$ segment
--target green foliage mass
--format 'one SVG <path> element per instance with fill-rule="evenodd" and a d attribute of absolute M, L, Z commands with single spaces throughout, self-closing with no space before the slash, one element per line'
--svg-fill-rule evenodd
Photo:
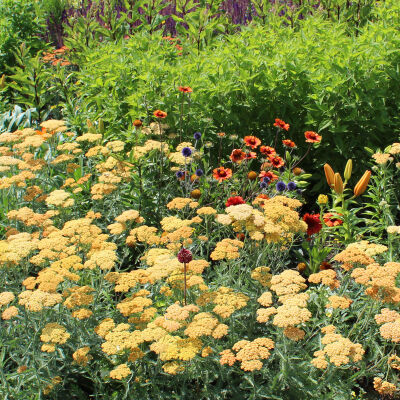
<path fill-rule="evenodd" d="M 375 8 L 376 19 L 362 28 L 357 36 L 349 35 L 345 24 L 325 20 L 317 15 L 302 22 L 298 30 L 283 27 L 281 19 L 270 17 L 270 24 L 263 26 L 251 25 L 232 35 L 217 36 L 199 49 L 195 40 L 182 38 L 181 51 L 159 35 L 150 36 L 146 33 L 140 33 L 127 40 L 93 45 L 76 60 L 80 69 L 76 93 L 82 121 L 74 119 L 74 123 L 82 124 L 87 117 L 104 119 L 109 135 L 128 128 L 134 118 L 150 116 L 155 109 L 163 109 L 171 115 L 166 121 L 172 126 L 179 124 L 172 115 L 178 116 L 181 105 L 181 94 L 178 90 L 179 85 L 191 86 L 193 90 L 184 125 L 188 138 L 196 130 L 208 128 L 210 132 L 224 131 L 228 133 L 253 134 L 264 140 L 272 138 L 274 118 L 282 118 L 291 125 L 290 136 L 300 146 L 304 146 L 304 131 L 313 130 L 322 135 L 324 144 L 316 154 L 317 166 L 334 159 L 339 152 L 343 161 L 351 156 L 362 159 L 363 146 L 383 147 L 393 141 L 399 130 L 399 65 L 400 61 L 399 6 L 396 2 L 387 2 Z M 315 159 L 303 166 L 310 168 Z"/>

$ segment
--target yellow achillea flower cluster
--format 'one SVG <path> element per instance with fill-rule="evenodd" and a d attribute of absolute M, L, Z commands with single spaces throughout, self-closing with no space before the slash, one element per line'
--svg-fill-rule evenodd
<path fill-rule="evenodd" d="M 116 284 L 115 288 L 115 292 L 128 292 L 131 288 L 135 288 L 139 284 L 154 283 L 154 281 L 150 275 L 151 273 L 147 270 L 142 269 L 139 269 L 128 272 L 119 273 L 117 272 L 111 272 L 106 275 L 105 278 L 108 281 Z"/>
<path fill-rule="evenodd" d="M 72 356 L 74 361 L 78 364 L 82 366 L 86 366 L 91 359 L 93 358 L 92 356 L 88 354 L 90 350 L 90 347 L 86 346 L 78 349 L 74 352 Z"/>
<path fill-rule="evenodd" d="M 22 292 L 18 295 L 19 299 L 19 304 L 24 306 L 28 311 L 37 312 L 41 311 L 45 307 L 51 307 L 59 303 L 63 300 L 61 295 L 57 293 L 49 293 L 38 289 L 33 291 L 27 290 Z"/>
<path fill-rule="evenodd" d="M 7 305 L 12 302 L 15 298 L 15 295 L 11 292 L 5 291 L 0 293 L 0 307 Z"/>
<path fill-rule="evenodd" d="M 348 246 L 347 248 L 336 255 L 333 259 L 334 260 L 340 263 L 342 268 L 347 271 L 351 270 L 356 264 L 367 265 L 374 263 L 374 259 L 365 252 L 365 250 L 357 246 Z"/>
<path fill-rule="evenodd" d="M 183 209 L 193 201 L 189 198 L 176 197 L 167 204 L 167 208 L 170 210 L 181 210 Z"/>
<path fill-rule="evenodd" d="M 350 307 L 350 306 L 353 301 L 347 297 L 333 295 L 328 298 L 329 302 L 326 306 L 326 308 L 332 308 L 336 309 L 338 308 L 342 309 L 346 309 Z"/>
<path fill-rule="evenodd" d="M 249 299 L 248 297 L 242 293 L 236 293 L 233 289 L 226 287 L 221 287 L 217 289 L 219 290 L 204 293 L 197 298 L 196 303 L 200 306 L 213 303 L 215 306 L 212 311 L 217 314 L 223 318 L 227 318 L 232 315 L 233 312 L 242 308 L 245 307 Z"/>
<path fill-rule="evenodd" d="M 58 211 L 50 210 L 43 214 L 36 213 L 31 209 L 27 207 L 23 207 L 17 210 L 12 210 L 7 213 L 8 220 L 14 220 L 22 222 L 25 226 L 36 226 L 42 228 L 46 228 L 53 225 L 52 217 L 58 214 Z"/>
<path fill-rule="evenodd" d="M 306 288 L 305 280 L 297 271 L 291 270 L 287 270 L 282 273 L 271 278 L 271 284 L 270 289 L 278 295 L 278 301 L 283 304 L 278 307 L 272 307 L 273 302 L 272 293 L 267 291 L 258 298 L 258 302 L 264 307 L 257 310 L 257 321 L 260 323 L 266 323 L 272 315 L 276 315 L 273 320 L 273 325 L 284 328 L 284 334 L 289 338 L 296 341 L 303 339 L 305 334 L 303 330 L 295 326 L 308 321 L 311 317 L 310 311 L 306 308 L 309 297 L 307 293 L 298 293 Z"/>
<path fill-rule="evenodd" d="M 65 125 L 65 121 L 61 120 L 56 120 L 53 119 L 42 122 L 40 125 L 42 128 L 46 129 L 46 133 L 55 134 L 53 133 L 64 132 L 68 129 Z"/>
<path fill-rule="evenodd" d="M 158 141 L 152 140 L 147 140 L 144 144 L 143 146 L 135 146 L 132 148 L 132 152 L 133 158 L 137 160 L 141 158 L 149 153 L 154 150 L 162 151 L 164 154 L 168 155 L 169 153 L 168 146 L 164 143 L 162 143 Z"/>
<path fill-rule="evenodd" d="M 196 315 L 195 316 L 192 321 L 187 327 L 184 332 L 188 337 L 193 338 L 197 338 L 203 336 L 211 336 L 218 339 L 224 336 L 228 333 L 228 326 L 224 324 L 220 324 L 217 318 L 213 317 L 210 313 L 203 312 Z"/>
<path fill-rule="evenodd" d="M 274 198 L 263 201 L 262 212 L 247 204 L 234 205 L 226 208 L 227 215 L 219 214 L 216 219 L 219 222 L 226 225 L 232 223 L 235 231 L 239 231 L 246 230 L 249 234 L 250 238 L 254 240 L 260 240 L 264 239 L 270 242 L 281 242 L 285 240 L 289 240 L 295 234 L 305 232 L 307 228 L 306 223 L 300 219 L 299 214 L 294 210 L 302 204 L 298 200 L 286 198 L 285 196 L 275 196 Z"/>
<path fill-rule="evenodd" d="M 214 208 L 210 207 L 202 207 L 198 209 L 197 212 L 198 215 L 215 215 L 217 212 Z"/>
<path fill-rule="evenodd" d="M 127 365 L 128 364 L 121 364 L 111 371 L 110 372 L 110 376 L 112 379 L 121 380 L 125 378 L 131 374 L 132 372 Z"/>
<path fill-rule="evenodd" d="M 389 364 L 391 368 L 398 370 L 400 370 L 400 357 L 398 357 L 395 353 L 388 358 L 388 366 Z"/>
<path fill-rule="evenodd" d="M 9 320 L 18 315 L 19 312 L 17 307 L 13 306 L 11 306 L 7 308 L 2 312 L 2 319 L 5 320 Z"/>
<path fill-rule="evenodd" d="M 311 274 L 308 279 L 309 282 L 317 284 L 320 283 L 324 285 L 329 286 L 332 290 L 339 287 L 340 286 L 340 282 L 337 278 L 337 273 L 333 269 L 329 269 L 327 270 L 323 270 L 317 273 Z"/>
<path fill-rule="evenodd" d="M 251 278 L 257 281 L 264 287 L 270 287 L 271 283 L 272 274 L 270 272 L 270 268 L 265 266 L 261 266 L 254 269 L 251 274 Z"/>
<path fill-rule="evenodd" d="M 368 256 L 373 257 L 376 255 L 381 254 L 387 251 L 388 247 L 387 246 L 375 243 L 371 243 L 368 241 L 365 240 L 353 243 L 352 243 L 347 246 L 347 249 L 351 249 L 355 248 L 359 249 L 367 254 Z"/>
<path fill-rule="evenodd" d="M 126 298 L 121 302 L 117 304 L 117 309 L 126 317 L 130 316 L 130 315 L 142 312 L 146 307 L 152 306 L 152 300 L 144 296 L 150 295 L 149 291 L 142 289 L 137 292 L 132 294 L 131 296 Z"/>
<path fill-rule="evenodd" d="M 70 337 L 70 335 L 63 326 L 57 323 L 48 323 L 43 329 L 40 337 L 41 341 L 46 344 L 43 344 L 41 350 L 47 352 L 51 352 L 55 351 L 55 344 L 64 344 Z"/>
<path fill-rule="evenodd" d="M 102 138 L 102 134 L 90 133 L 86 133 L 82 135 L 77 137 L 76 140 L 78 142 L 86 142 L 93 143 L 101 140 Z"/>
<path fill-rule="evenodd" d="M 215 248 L 213 252 L 211 253 L 210 258 L 213 260 L 219 260 L 226 259 L 230 260 L 239 258 L 240 254 L 239 253 L 239 248 L 243 248 L 244 243 L 238 240 L 232 239 L 224 239 L 217 243 Z"/>
<path fill-rule="evenodd" d="M 57 207 L 61 207 L 65 208 L 70 207 L 74 205 L 74 199 L 70 198 L 71 194 L 63 190 L 55 190 L 49 194 L 45 201 L 47 205 L 52 205 Z"/>
<path fill-rule="evenodd" d="M 326 369 L 328 365 L 327 359 L 337 367 L 347 364 L 351 361 L 356 362 L 361 360 L 363 355 L 365 352 L 361 344 L 352 342 L 347 338 L 345 338 L 339 334 L 335 333 L 336 328 L 333 326 L 329 326 L 321 329 L 324 336 L 321 340 L 321 342 L 324 346 L 324 348 L 313 353 L 315 357 L 311 362 L 316 368 L 322 369 Z"/>
<path fill-rule="evenodd" d="M 182 363 L 175 361 L 171 362 L 168 362 L 163 365 L 162 368 L 165 372 L 171 375 L 175 375 L 180 372 L 183 372 L 185 369 Z"/>
<path fill-rule="evenodd" d="M 97 266 L 103 270 L 112 269 L 115 265 L 117 259 L 117 255 L 114 249 L 106 249 L 93 252 L 89 259 L 84 264 L 85 268 L 93 269 Z"/>
<path fill-rule="evenodd" d="M 161 222 L 162 229 L 167 232 L 171 232 L 176 230 L 185 226 L 190 226 L 192 223 L 199 222 L 197 219 L 187 220 L 189 219 L 183 220 L 174 216 L 170 216 L 162 219 Z"/>
<path fill-rule="evenodd" d="M 143 225 L 133 229 L 129 233 L 129 235 L 126 239 L 126 244 L 131 247 L 139 243 L 144 243 L 148 245 L 158 245 L 161 240 L 157 234 L 158 230 L 154 227 L 150 227 L 146 225 Z"/>
<path fill-rule="evenodd" d="M 377 164 L 381 165 L 385 164 L 389 161 L 392 161 L 393 159 L 394 158 L 389 155 L 391 154 L 383 153 L 376 153 L 372 155 L 372 157 L 375 161 Z"/>
<path fill-rule="evenodd" d="M 105 319 L 96 329 L 95 327 L 95 332 L 100 336 L 104 336 L 105 342 L 101 346 L 103 352 L 109 355 L 120 354 L 126 350 L 132 350 L 137 348 L 140 343 L 143 343 L 142 332 L 137 330 L 130 332 L 129 330 L 131 325 L 127 323 L 123 323 L 116 325 L 111 319 Z"/>
<path fill-rule="evenodd" d="M 400 234 L 400 226 L 388 226 L 387 228 L 387 232 L 390 234 L 398 234 L 396 235 Z"/>
<path fill-rule="evenodd" d="M 95 183 L 91 188 L 92 199 L 95 200 L 100 200 L 104 198 L 104 196 L 112 193 L 119 188 L 115 185 L 113 184 L 99 183 Z"/>
<path fill-rule="evenodd" d="M 63 304 L 69 309 L 71 309 L 85 305 L 89 305 L 93 300 L 93 295 L 89 294 L 95 290 L 89 286 L 78 286 L 66 289 L 63 293 L 63 296 L 66 298 Z"/>
<path fill-rule="evenodd" d="M 260 370 L 263 366 L 262 360 L 268 359 L 270 355 L 270 350 L 274 349 L 274 342 L 268 338 L 256 338 L 254 341 L 242 340 L 234 344 L 232 348 L 233 352 L 229 349 L 220 352 L 220 364 L 232 366 L 237 361 L 241 363 L 240 368 L 246 371 L 251 371 Z"/>
<path fill-rule="evenodd" d="M 390 148 L 389 153 L 393 155 L 398 154 L 400 153 L 400 143 L 393 143 Z"/>
<path fill-rule="evenodd" d="M 161 361 L 171 361 L 173 360 L 188 361 L 192 359 L 201 351 L 202 347 L 202 341 L 197 338 L 180 338 L 182 337 L 166 334 L 160 338 L 153 342 L 150 346 L 150 350 L 156 353 L 159 357 Z"/>
<path fill-rule="evenodd" d="M 55 376 L 57 377 L 52 378 L 51 383 L 50 383 L 43 389 L 43 393 L 44 395 L 48 395 L 54 388 L 54 387 L 62 382 L 62 378 L 59 376 Z"/>
<path fill-rule="evenodd" d="M 400 314 L 396 311 L 385 308 L 381 310 L 381 313 L 375 316 L 375 321 L 379 324 L 383 324 L 380 328 L 380 332 L 381 336 L 385 339 L 390 340 L 395 343 L 400 343 Z"/>
<path fill-rule="evenodd" d="M 385 396 L 392 396 L 397 390 L 396 385 L 386 381 L 384 381 L 380 378 L 376 377 L 374 379 L 373 385 L 374 383 L 374 388 L 380 395 Z"/>
<path fill-rule="evenodd" d="M 10 235 L 6 240 L 0 241 L 0 261 L 1 263 L 9 266 L 16 265 L 24 258 L 28 256 L 30 253 L 38 248 L 39 241 L 32 233 L 32 235 L 26 232 L 18 233 L 14 235 Z"/>
<path fill-rule="evenodd" d="M 389 262 L 381 266 L 376 263 L 371 264 L 365 268 L 358 268 L 354 269 L 351 275 L 357 283 L 359 283 L 367 287 L 365 293 L 375 299 L 379 299 L 385 302 L 391 302 L 396 303 L 400 301 L 400 288 L 396 288 L 396 280 L 397 276 L 400 272 L 400 263 L 393 262 Z"/>

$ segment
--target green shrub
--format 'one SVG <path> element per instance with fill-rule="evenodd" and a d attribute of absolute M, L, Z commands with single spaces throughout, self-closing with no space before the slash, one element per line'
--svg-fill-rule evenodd
<path fill-rule="evenodd" d="M 250 25 L 237 34 L 217 37 L 198 53 L 196 46 L 182 39 L 182 51 L 176 48 L 176 43 L 143 33 L 117 44 L 101 44 L 80 57 L 77 96 L 81 109 L 80 122 L 75 115 L 73 122 L 83 125 L 83 120 L 103 118 L 109 135 L 116 136 L 130 127 L 133 119 L 149 115 L 158 108 L 178 117 L 181 109 L 181 93 L 176 89 L 180 84 L 193 87 L 189 105 L 185 101 L 183 127 L 188 137 L 196 130 L 206 130 L 206 138 L 219 131 L 243 134 L 252 133 L 267 141 L 274 134 L 272 123 L 276 116 L 291 124 L 290 137 L 302 147 L 304 130 L 314 130 L 322 134 L 324 144 L 316 154 L 317 165 L 321 165 L 327 160 L 333 161 L 339 153 L 342 160 L 352 157 L 361 160 L 364 146 L 385 147 L 396 137 L 399 130 L 399 86 L 400 77 L 398 72 L 400 35 L 398 30 L 400 6 L 394 2 L 386 2 L 375 9 L 376 20 L 362 28 L 358 36 L 348 36 L 345 25 L 328 21 L 317 15 L 302 22 L 298 31 L 283 27 L 281 20 L 272 17 L 268 26 Z M 181 118 L 168 117 L 167 123 L 178 128 Z M 309 169 L 316 160 L 311 160 L 303 166 Z M 360 161 L 355 168 L 362 167 Z"/>

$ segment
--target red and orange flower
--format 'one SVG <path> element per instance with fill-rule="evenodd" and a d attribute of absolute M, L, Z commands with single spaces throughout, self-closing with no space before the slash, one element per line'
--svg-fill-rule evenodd
<path fill-rule="evenodd" d="M 158 118 L 165 118 L 167 117 L 167 113 L 161 110 L 158 110 L 154 111 L 153 115 Z"/>
<path fill-rule="evenodd" d="M 293 141 L 288 139 L 283 139 L 285 140 L 282 140 L 283 145 L 287 147 L 292 148 L 296 147 L 295 141 L 294 143 Z"/>
<path fill-rule="evenodd" d="M 233 205 L 245 204 L 245 203 L 244 199 L 240 196 L 233 196 L 228 198 L 226 203 L 225 206 L 228 207 L 232 206 Z"/>
<path fill-rule="evenodd" d="M 221 182 L 232 177 L 232 171 L 230 168 L 218 167 L 220 168 L 215 168 L 213 171 L 213 177 L 220 182 Z"/>
<path fill-rule="evenodd" d="M 306 131 L 304 135 L 305 135 L 306 141 L 306 142 L 311 143 L 317 143 L 321 142 L 322 136 L 318 135 L 316 132 L 310 131 Z"/>
<path fill-rule="evenodd" d="M 271 171 L 261 171 L 259 175 L 261 181 L 264 179 L 262 178 L 268 177 L 270 179 L 270 183 L 275 181 L 278 180 L 278 176 Z"/>
<path fill-rule="evenodd" d="M 179 85 L 178 90 L 184 93 L 192 93 L 193 91 L 191 87 L 187 86 L 180 86 Z"/>
<path fill-rule="evenodd" d="M 253 149 L 257 148 L 261 143 L 261 142 L 257 137 L 253 136 L 245 136 L 243 140 L 244 140 L 245 144 Z"/>
<path fill-rule="evenodd" d="M 257 157 L 257 153 L 251 151 L 249 152 L 248 152 L 244 155 L 246 155 L 246 158 L 247 160 L 252 159 L 256 159 Z"/>
<path fill-rule="evenodd" d="M 291 126 L 283 121 L 283 120 L 276 118 L 275 121 L 274 126 L 275 126 L 281 129 L 288 131 L 290 127 Z"/>
<path fill-rule="evenodd" d="M 261 146 L 260 149 L 259 149 L 262 154 L 268 156 L 266 157 L 274 156 L 276 154 L 276 150 L 272 147 L 268 146 Z"/>
<path fill-rule="evenodd" d="M 270 162 L 274 168 L 279 168 L 284 166 L 285 164 L 284 160 L 280 157 L 278 156 L 274 156 L 276 157 L 270 157 L 269 162 L 270 160 Z"/>
<path fill-rule="evenodd" d="M 338 217 L 342 215 L 343 214 L 325 213 L 323 216 L 324 223 L 329 227 L 331 227 L 338 226 L 343 224 L 343 220 L 342 220 Z"/>
<path fill-rule="evenodd" d="M 245 153 L 240 149 L 234 149 L 231 154 L 230 157 L 231 160 L 235 163 L 241 163 L 246 157 L 246 153 Z"/>
<path fill-rule="evenodd" d="M 303 221 L 305 221 L 307 225 L 307 235 L 310 236 L 314 234 L 319 232 L 322 228 L 322 225 L 320 219 L 320 215 L 318 214 L 312 214 L 306 213 L 303 217 Z"/>

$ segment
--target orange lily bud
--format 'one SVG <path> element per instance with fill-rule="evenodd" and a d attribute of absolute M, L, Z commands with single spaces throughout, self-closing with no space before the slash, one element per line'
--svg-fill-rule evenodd
<path fill-rule="evenodd" d="M 335 173 L 334 178 L 334 189 L 337 194 L 342 194 L 343 192 L 343 182 L 341 177 L 339 173 Z"/>
<path fill-rule="evenodd" d="M 356 197 L 362 195 L 365 191 L 369 182 L 371 174 L 371 170 L 367 170 L 358 182 L 354 188 L 354 197 Z"/>
<path fill-rule="evenodd" d="M 326 163 L 324 166 L 324 169 L 327 182 L 330 187 L 333 187 L 334 183 L 334 172 L 330 165 Z"/>

